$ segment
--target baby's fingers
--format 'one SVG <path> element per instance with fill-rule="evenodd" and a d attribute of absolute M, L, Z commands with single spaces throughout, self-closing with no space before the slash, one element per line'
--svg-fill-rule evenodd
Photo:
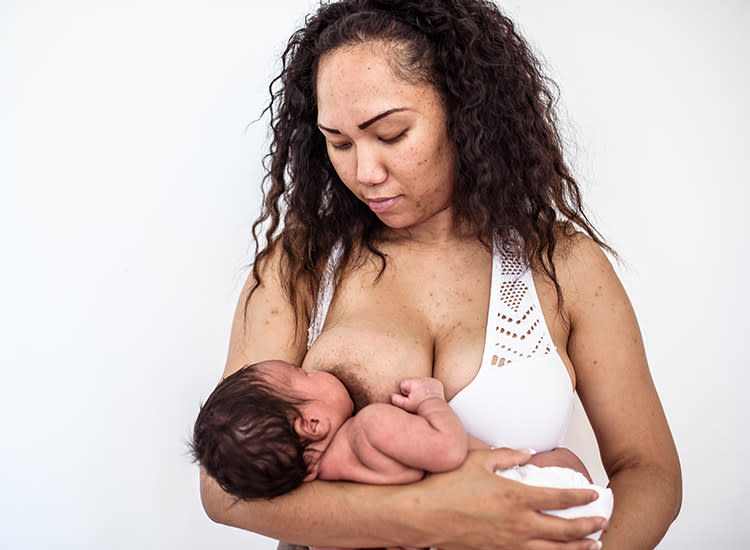
<path fill-rule="evenodd" d="M 394 393 L 391 396 L 391 402 L 393 405 L 406 410 L 409 410 L 409 398 L 406 396 Z"/>
<path fill-rule="evenodd" d="M 414 386 L 415 379 L 408 378 L 401 381 L 399 388 L 402 394 L 408 396 L 411 392 Z"/>

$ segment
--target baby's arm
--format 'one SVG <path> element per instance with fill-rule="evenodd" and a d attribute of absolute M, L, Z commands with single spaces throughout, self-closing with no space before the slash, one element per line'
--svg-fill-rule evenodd
<path fill-rule="evenodd" d="M 364 408 L 352 420 L 357 423 L 358 443 L 353 446 L 363 463 L 375 464 L 366 455 L 372 451 L 384 455 L 408 468 L 432 472 L 441 472 L 455 469 L 463 463 L 467 453 L 467 435 L 460 420 L 445 401 L 442 383 L 435 378 L 414 378 L 403 380 L 400 386 L 401 394 L 391 394 L 393 406 L 384 404 L 374 404 Z"/>

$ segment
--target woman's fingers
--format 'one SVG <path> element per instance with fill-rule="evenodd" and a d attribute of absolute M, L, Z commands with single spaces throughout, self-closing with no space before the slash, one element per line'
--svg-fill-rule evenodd
<path fill-rule="evenodd" d="M 497 470 L 509 468 L 518 465 L 524 464 L 534 455 L 533 451 L 526 449 L 522 449 L 516 450 L 508 448 L 498 448 L 500 449 L 479 450 L 475 451 L 470 454 L 470 460 L 477 460 L 488 471 L 493 472 Z"/>
<path fill-rule="evenodd" d="M 560 489 L 537 487 L 530 487 L 527 496 L 527 501 L 530 506 L 538 510 L 560 510 L 587 504 L 597 499 L 599 494 L 596 491 L 588 489 Z"/>
<path fill-rule="evenodd" d="M 585 505 L 597 499 L 599 494 L 595 491 L 588 489 L 560 489 L 540 487 L 534 487 L 519 483 L 519 489 L 523 494 L 523 500 L 530 509 L 537 510 L 558 510 Z M 474 451 L 471 456 L 480 461 L 488 471 L 493 471 L 512 467 L 518 465 L 524 464 L 533 456 L 533 452 L 527 449 L 515 450 L 505 448 L 486 451 Z M 586 518 L 599 525 L 605 518 Z M 602 528 L 597 526 L 584 534 L 585 536 Z M 552 518 L 559 522 L 567 523 L 559 518 Z M 547 519 L 552 516 L 542 515 Z"/>
<path fill-rule="evenodd" d="M 595 490 L 566 490 L 534 487 L 491 474 L 495 470 L 526 463 L 533 454 L 527 450 L 497 449 L 472 451 L 463 465 L 456 471 L 433 475 L 414 487 L 419 487 L 418 503 L 426 509 L 425 517 L 431 519 L 419 527 L 424 531 L 421 538 L 447 550 L 487 549 L 498 550 L 586 550 L 597 547 L 596 542 L 584 538 L 602 527 L 603 518 L 583 518 L 568 520 L 544 514 L 538 511 L 581 505 L 592 501 L 596 495 Z M 452 526 L 447 533 L 444 528 L 447 523 Z"/>
<path fill-rule="evenodd" d="M 597 492 L 589 489 L 559 489 L 531 486 L 497 477 L 503 482 L 510 481 L 514 500 L 529 514 L 528 519 L 529 548 L 593 549 L 599 547 L 598 543 L 584 537 L 607 527 L 607 519 L 600 517 L 587 517 L 570 520 L 542 513 L 541 510 L 559 510 L 588 504 L 598 498 Z M 515 450 L 505 448 L 472 453 L 474 459 L 479 461 L 487 471 L 493 471 L 524 464 L 533 456 L 533 452 L 527 449 Z"/>
<path fill-rule="evenodd" d="M 596 550 L 602 547 L 600 545 L 597 541 L 587 539 L 568 542 L 553 542 L 541 540 L 539 541 L 531 541 L 523 548 L 526 550 Z"/>
<path fill-rule="evenodd" d="M 582 543 L 584 547 L 590 546 L 593 548 L 597 546 L 596 542 L 584 538 L 595 532 L 607 528 L 607 520 L 600 517 L 591 517 L 572 519 L 565 519 L 538 512 L 536 519 L 530 519 L 530 526 L 536 537 L 545 541 L 576 542 Z"/>

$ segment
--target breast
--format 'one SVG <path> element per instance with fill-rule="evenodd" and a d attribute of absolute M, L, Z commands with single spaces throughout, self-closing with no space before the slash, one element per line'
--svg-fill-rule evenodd
<path fill-rule="evenodd" d="M 549 354 L 535 357 L 499 366 L 483 365 L 474 379 L 449 402 L 464 424 L 468 432 L 493 447 L 530 448 L 539 451 L 549 450 L 559 446 L 566 432 L 572 410 L 574 393 L 570 377 L 559 355 L 554 350 Z"/>
<path fill-rule="evenodd" d="M 405 378 L 432 376 L 433 344 L 428 333 L 417 326 L 405 327 L 396 322 L 382 324 L 360 319 L 355 322 L 331 323 L 320 335 L 308 351 L 302 366 L 306 371 L 321 370 L 331 372 L 341 379 L 348 388 L 358 410 L 369 403 L 378 402 L 390 403 L 390 394 L 399 391 L 399 382 Z"/>

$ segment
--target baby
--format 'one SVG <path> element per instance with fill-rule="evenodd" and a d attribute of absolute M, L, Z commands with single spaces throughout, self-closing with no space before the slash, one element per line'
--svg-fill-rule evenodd
<path fill-rule="evenodd" d="M 274 360 L 246 366 L 223 380 L 201 408 L 195 425 L 192 446 L 194 457 L 224 490 L 242 499 L 270 498 L 284 494 L 313 479 L 344 480 L 374 484 L 400 484 L 421 480 L 426 472 L 439 473 L 461 466 L 469 449 L 488 446 L 467 434 L 460 420 L 445 401 L 442 383 L 435 378 L 411 378 L 400 382 L 400 394 L 391 394 L 391 404 L 375 403 L 365 406 L 353 417 L 354 405 L 346 387 L 332 374 L 322 371 L 307 372 L 286 362 Z M 563 517 L 610 516 L 612 508 L 611 491 L 594 486 L 580 460 L 564 448 L 533 456 L 528 464 L 497 473 L 533 485 L 593 488 L 600 492 L 600 498 L 585 506 L 549 512 Z"/>

